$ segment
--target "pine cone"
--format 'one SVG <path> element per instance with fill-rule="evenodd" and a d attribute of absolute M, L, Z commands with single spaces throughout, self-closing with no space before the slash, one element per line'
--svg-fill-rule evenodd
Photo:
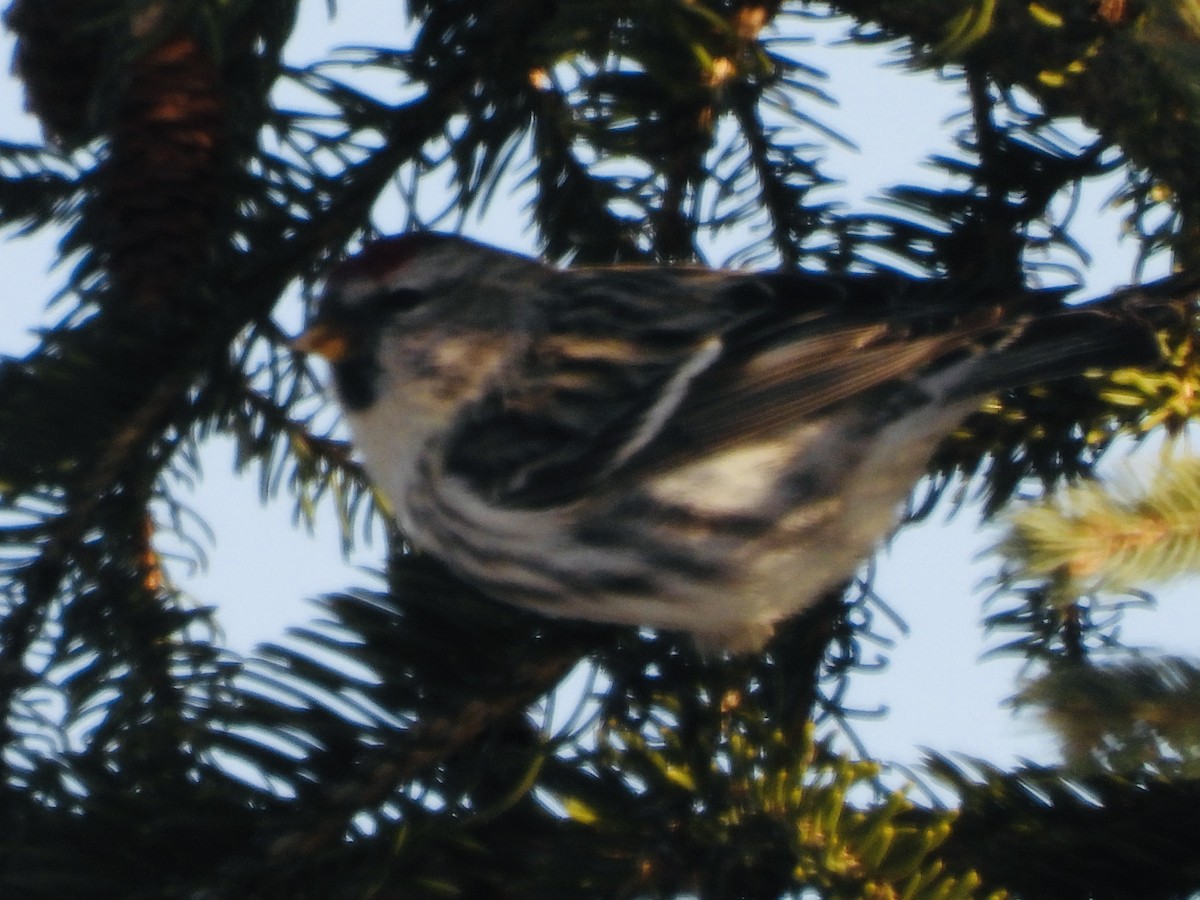
<path fill-rule="evenodd" d="M 38 118 L 48 138 L 66 147 L 82 146 L 95 136 L 96 128 L 92 107 L 94 89 L 98 82 L 107 41 L 103 39 L 107 26 L 97 24 L 106 20 L 113 4 L 108 0 L 15 0 L 5 16 L 5 24 L 18 36 L 13 61 L 14 72 L 24 81 L 27 110 Z"/>
<path fill-rule="evenodd" d="M 125 302 L 175 316 L 185 311 L 180 302 L 187 296 L 194 302 L 193 276 L 206 260 L 215 216 L 220 206 L 218 185 L 226 137 L 225 100 L 221 76 L 207 47 L 193 36 L 181 34 L 164 39 L 130 64 L 115 104 L 110 150 L 101 181 L 101 203 L 110 225 L 106 247 L 113 286 Z"/>

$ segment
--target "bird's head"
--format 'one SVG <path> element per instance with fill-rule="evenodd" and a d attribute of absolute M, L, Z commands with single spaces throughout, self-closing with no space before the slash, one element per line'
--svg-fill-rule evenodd
<path fill-rule="evenodd" d="M 332 269 L 317 304 L 316 314 L 292 345 L 296 351 L 322 356 L 331 364 L 340 401 L 350 411 L 362 409 L 373 402 L 387 342 L 410 344 L 421 336 L 458 329 L 486 331 L 510 312 L 499 299 L 506 295 L 493 287 L 512 283 L 515 273 L 540 268 L 536 262 L 451 235 L 422 232 L 413 232 L 372 241 Z"/>
<path fill-rule="evenodd" d="M 475 264 L 474 253 L 463 253 L 464 241 L 447 235 L 415 232 L 369 242 L 355 255 L 338 263 L 329 274 L 314 317 L 292 346 L 299 351 L 316 353 L 335 363 L 369 349 L 372 339 L 395 318 L 420 307 L 442 286 L 467 277 Z"/>

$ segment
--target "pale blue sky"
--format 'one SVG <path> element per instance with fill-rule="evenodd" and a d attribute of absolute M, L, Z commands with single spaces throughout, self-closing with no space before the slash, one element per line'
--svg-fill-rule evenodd
<path fill-rule="evenodd" d="M 974 588 L 992 569 L 974 558 L 996 536 L 975 530 L 976 515 L 968 508 L 947 526 L 937 514 L 931 523 L 907 531 L 879 555 L 876 588 L 909 624 L 913 633 L 884 654 L 892 664 L 880 673 L 856 677 L 849 701 L 864 708 L 886 705 L 889 717 L 856 725 L 871 751 L 881 759 L 916 763 L 922 746 L 1010 763 L 1020 756 L 1049 762 L 1055 754 L 1035 720 L 1014 718 L 1001 702 L 1015 690 L 1017 661 L 979 661 L 986 642 L 980 627 L 982 593 Z M 341 559 L 336 526 L 325 516 L 310 537 L 291 522 L 292 502 L 285 497 L 265 508 L 259 502 L 255 477 L 231 477 L 231 445 L 218 440 L 203 453 L 205 479 L 190 501 L 217 533 L 206 572 L 190 573 L 179 567 L 175 575 L 200 602 L 215 603 L 232 647 L 247 652 L 258 640 L 278 638 L 285 626 L 303 623 L 309 612 L 305 599 L 369 580 L 353 565 L 378 566 L 382 545 L 363 548 L 349 565 Z M 858 143 L 859 153 L 838 152 L 831 169 L 847 181 L 827 194 L 857 206 L 889 184 L 935 178 L 919 161 L 946 146 L 953 129 L 944 119 L 960 107 L 955 86 L 893 66 L 884 70 L 873 64 L 887 53 L 838 50 L 820 53 L 818 64 L 830 69 L 829 90 L 842 104 L 823 118 Z M 6 274 L 5 298 L 0 307 L 0 353 L 21 354 L 34 345 L 29 329 L 52 320 L 39 307 L 67 275 L 65 270 L 50 271 L 55 240 L 47 236 L 19 240 L 5 230 L 0 233 L 0 266 Z M 332 25 L 325 17 L 326 3 L 309 0 L 289 56 L 297 63 L 318 59 L 329 46 L 385 41 L 404 27 L 399 4 L 339 4 L 339 17 Z M 1136 247 L 1119 239 L 1120 217 L 1103 208 L 1117 181 L 1090 189 L 1085 202 L 1086 240 L 1096 259 L 1088 282 L 1093 293 L 1129 278 Z M 1160 611 L 1127 616 L 1127 639 L 1191 654 L 1199 617 L 1188 585 L 1165 594 Z M 516 249 L 532 249 L 518 191 L 497 201 L 485 220 L 468 220 L 470 234 Z M 0 140 L 38 141 L 37 125 L 21 112 L 19 85 L 8 74 L 0 77 Z M 405 216 L 394 200 L 381 205 L 378 221 L 385 230 L 399 228 Z M 299 326 L 298 303 L 282 306 L 279 315 L 289 329 Z M 7 34 L 0 43 L 0 59 L 10 59 L 12 42 Z M 838 35 L 826 32 L 820 42 L 831 43 Z M 384 86 L 400 95 L 402 85 Z"/>

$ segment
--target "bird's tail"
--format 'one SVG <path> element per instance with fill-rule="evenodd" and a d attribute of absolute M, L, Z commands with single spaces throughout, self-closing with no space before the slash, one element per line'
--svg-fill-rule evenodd
<path fill-rule="evenodd" d="M 983 395 L 1010 388 L 1078 376 L 1092 370 L 1112 371 L 1120 368 L 1152 366 L 1163 359 L 1162 333 L 1179 327 L 1191 317 L 1200 294 L 1200 277 L 1167 279 L 1144 286 L 1125 289 L 1101 299 L 1061 310 L 1049 315 L 1032 315 L 1000 343 L 992 346 L 967 377 L 954 388 L 955 396 Z"/>

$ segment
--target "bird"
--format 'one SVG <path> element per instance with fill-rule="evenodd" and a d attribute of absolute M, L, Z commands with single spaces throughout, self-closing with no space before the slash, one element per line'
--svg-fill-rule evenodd
<path fill-rule="evenodd" d="M 846 584 L 897 524 L 905 502 L 943 439 L 992 394 L 1014 386 L 1080 374 L 1092 368 L 1151 363 L 1161 355 L 1155 331 L 1126 298 L 1076 307 L 1063 305 L 1060 293 L 1029 290 L 983 300 L 946 281 L 879 274 L 729 271 L 686 265 L 620 265 L 562 268 L 450 234 L 416 231 L 374 240 L 331 269 L 311 320 L 293 347 L 329 361 L 333 391 L 368 475 L 385 497 L 405 540 L 496 600 L 547 616 L 686 633 L 706 652 L 759 652 L 779 625 Z"/>

